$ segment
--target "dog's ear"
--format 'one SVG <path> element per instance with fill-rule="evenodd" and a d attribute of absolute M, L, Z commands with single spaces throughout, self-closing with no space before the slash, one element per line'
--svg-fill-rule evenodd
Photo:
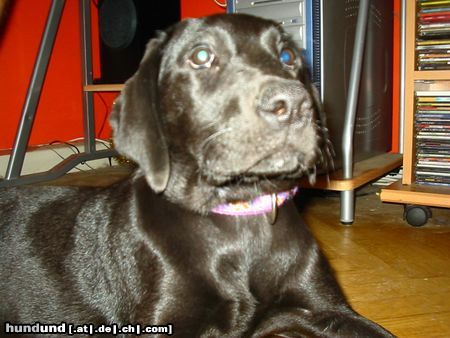
<path fill-rule="evenodd" d="M 126 82 L 123 90 L 114 105 L 110 120 L 113 131 L 115 146 L 118 152 L 137 163 L 144 172 L 149 185 L 155 192 L 159 193 L 165 190 L 169 179 L 170 171 L 169 152 L 162 128 L 158 96 L 158 79 L 162 50 L 164 43 L 165 35 L 160 35 L 160 37 L 149 42 L 144 56 L 136 73 Z"/>

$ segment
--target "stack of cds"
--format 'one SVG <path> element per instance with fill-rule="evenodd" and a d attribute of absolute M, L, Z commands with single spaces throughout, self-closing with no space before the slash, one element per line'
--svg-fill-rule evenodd
<path fill-rule="evenodd" d="M 417 104 L 415 118 L 416 140 L 416 152 L 417 156 L 416 169 L 416 183 L 420 184 L 450 186 L 450 91 L 416 91 Z"/>
<path fill-rule="evenodd" d="M 450 0 L 418 0 L 419 9 L 418 14 L 418 28 L 416 49 L 417 55 L 417 64 L 418 70 L 443 70 L 450 69 Z"/>

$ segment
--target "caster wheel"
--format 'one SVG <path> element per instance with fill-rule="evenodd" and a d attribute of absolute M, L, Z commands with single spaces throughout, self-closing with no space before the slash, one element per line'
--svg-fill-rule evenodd
<path fill-rule="evenodd" d="M 425 225 L 430 217 L 431 217 L 431 211 L 428 207 L 424 206 L 412 205 L 406 205 L 405 208 L 404 214 L 404 218 L 411 226 L 418 227 Z"/>

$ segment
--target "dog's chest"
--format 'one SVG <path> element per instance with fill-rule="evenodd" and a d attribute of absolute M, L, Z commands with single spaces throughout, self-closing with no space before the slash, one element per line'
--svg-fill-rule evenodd
<path fill-rule="evenodd" d="M 277 297 L 283 277 L 294 262 L 295 254 L 291 257 L 286 255 L 286 249 L 290 246 L 288 239 L 284 245 L 279 244 L 289 232 L 282 220 L 274 225 L 268 224 L 266 217 L 263 215 L 255 217 L 237 217 L 217 216 L 199 219 L 195 222 L 189 218 L 190 232 L 176 238 L 178 242 L 173 246 L 163 266 L 165 278 L 161 280 L 161 295 L 157 308 L 162 309 L 164 321 L 178 323 L 178 329 L 187 335 L 200 336 L 204 333 L 208 336 L 234 337 L 241 336 Z M 183 225 L 177 230 L 182 231 Z"/>

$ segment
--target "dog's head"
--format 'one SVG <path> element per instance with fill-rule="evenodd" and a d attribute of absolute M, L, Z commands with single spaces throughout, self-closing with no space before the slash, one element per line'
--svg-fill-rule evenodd
<path fill-rule="evenodd" d="M 217 15 L 200 19 L 182 21 L 150 42 L 136 74 L 127 82 L 121 95 L 116 102 L 111 119 L 117 150 L 136 162 L 152 188 L 191 209 L 203 211 L 220 202 L 250 198 L 263 192 L 272 192 L 291 187 L 306 173 L 313 180 L 317 165 L 324 167 L 330 162 L 330 148 L 324 118 L 321 114 L 316 91 L 308 80 L 307 72 L 299 51 L 289 36 L 275 22 L 246 15 Z"/>

